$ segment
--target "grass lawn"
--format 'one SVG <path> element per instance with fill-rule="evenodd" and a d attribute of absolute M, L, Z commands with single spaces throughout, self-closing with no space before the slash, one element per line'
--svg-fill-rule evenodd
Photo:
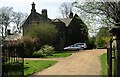
<path fill-rule="evenodd" d="M 49 67 L 57 62 L 57 61 L 41 60 L 25 60 L 24 65 L 24 75 L 27 76 L 39 71 L 41 71 L 46 68 Z M 57 52 L 53 54 L 50 56 L 48 56 L 44 55 L 43 58 L 56 58 L 67 57 L 73 54 L 67 51 L 60 51 L 62 52 Z"/>
<path fill-rule="evenodd" d="M 104 54 L 100 56 L 102 67 L 102 74 L 103 76 L 108 75 L 107 72 L 108 74 L 107 67 L 107 53 L 104 53 Z M 114 58 L 112 61 L 112 68 L 114 69 Z M 114 71 L 113 69 L 112 71 L 112 75 L 114 75 Z M 112 56 L 114 56 L 113 54 Z"/>
<path fill-rule="evenodd" d="M 72 53 L 64 51 L 62 52 L 57 52 L 53 54 L 50 56 L 43 56 L 46 58 L 56 58 L 67 57 L 71 55 L 72 55 Z"/>
<path fill-rule="evenodd" d="M 102 67 L 102 75 L 107 75 L 107 53 L 105 53 L 100 56 Z"/>
<path fill-rule="evenodd" d="M 72 55 L 72 53 L 68 51 L 58 51 L 60 52 L 56 52 L 51 55 L 42 54 L 42 57 L 41 55 L 39 56 L 34 56 L 32 57 L 39 58 L 58 58 L 67 57 L 71 55 Z"/>
<path fill-rule="evenodd" d="M 42 70 L 49 67 L 57 62 L 58 61 L 54 61 L 42 60 L 25 60 L 24 65 L 24 76 L 27 76 L 39 71 L 43 71 Z"/>

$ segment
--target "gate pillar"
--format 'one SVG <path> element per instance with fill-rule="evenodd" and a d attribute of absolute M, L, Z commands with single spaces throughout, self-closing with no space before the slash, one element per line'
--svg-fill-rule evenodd
<path fill-rule="evenodd" d="M 115 38 L 116 43 L 115 52 L 115 58 L 116 56 L 115 65 L 114 71 L 115 73 L 114 72 L 115 76 L 116 77 L 120 76 L 120 23 L 117 23 L 110 31 L 110 32 Z"/>
<path fill-rule="evenodd" d="M 2 77 L 2 38 L 0 38 L 0 77 Z"/>

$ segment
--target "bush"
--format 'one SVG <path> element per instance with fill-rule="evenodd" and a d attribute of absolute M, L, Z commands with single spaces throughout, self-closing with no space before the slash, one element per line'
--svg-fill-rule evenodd
<path fill-rule="evenodd" d="M 5 47 L 7 46 L 7 48 L 13 49 L 17 49 L 18 52 L 19 50 L 20 55 L 19 56 L 27 57 L 31 57 L 34 51 L 36 51 L 40 49 L 40 47 L 38 45 L 39 43 L 37 39 L 29 37 L 24 37 L 24 38 L 17 40 L 12 40 L 4 41 Z M 22 55 L 21 56 L 21 54 L 22 54 Z"/>
<path fill-rule="evenodd" d="M 13 56 L 15 54 L 20 57 L 23 57 L 23 52 L 24 50 L 23 43 L 21 43 L 17 40 L 4 40 L 4 42 L 2 46 L 3 51 L 7 51 L 6 52 L 10 53 L 9 56 Z M 11 51 L 12 51 L 13 52 L 11 52 Z M 9 51 L 10 51 L 10 52 L 9 52 Z"/>
<path fill-rule="evenodd" d="M 55 54 L 54 47 L 48 45 L 44 45 L 43 48 L 42 46 L 40 50 L 33 53 L 33 57 L 41 57 L 46 56 L 44 55 L 51 56 L 54 52 Z"/>
<path fill-rule="evenodd" d="M 43 52 L 45 54 L 49 56 L 53 54 L 54 52 L 55 54 L 54 47 L 48 45 L 44 45 L 41 49 Z"/>
<path fill-rule="evenodd" d="M 32 39 L 30 38 L 24 38 L 20 40 L 23 41 L 24 45 L 24 57 L 30 57 L 32 53 L 33 49 L 32 47 L 33 45 Z"/>
<path fill-rule="evenodd" d="M 109 32 L 109 28 L 107 27 L 101 27 L 99 30 L 99 32 L 97 32 L 96 41 L 97 48 L 104 48 L 105 43 L 108 43 L 109 42 L 111 37 Z"/>
<path fill-rule="evenodd" d="M 38 51 L 33 53 L 33 57 L 43 57 L 43 51 L 41 50 Z"/>
<path fill-rule="evenodd" d="M 29 37 L 26 37 L 22 38 L 20 41 L 19 39 L 19 43 L 24 43 L 24 55 L 22 56 L 27 57 L 32 57 L 33 53 L 33 52 L 37 50 L 37 47 L 36 49 L 37 43 L 36 44 L 37 40 Z M 40 49 L 40 48 L 39 47 L 39 49 Z"/>
<path fill-rule="evenodd" d="M 87 49 L 91 49 L 96 48 L 95 42 L 96 38 L 95 37 L 91 37 L 90 37 L 88 42 L 87 40 Z"/>
<path fill-rule="evenodd" d="M 31 27 L 25 32 L 25 36 L 27 36 L 33 38 L 37 38 L 39 41 L 39 47 L 43 46 L 44 45 L 54 45 L 55 40 L 57 36 L 57 30 L 54 25 L 53 25 L 49 23 L 42 23 L 38 24 L 37 25 L 35 24 L 31 25 Z"/>

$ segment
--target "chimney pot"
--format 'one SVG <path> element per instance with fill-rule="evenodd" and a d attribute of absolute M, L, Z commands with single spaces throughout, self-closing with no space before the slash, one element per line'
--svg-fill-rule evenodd
<path fill-rule="evenodd" d="M 48 18 L 47 11 L 47 9 L 42 9 L 42 15 L 46 18 Z"/>

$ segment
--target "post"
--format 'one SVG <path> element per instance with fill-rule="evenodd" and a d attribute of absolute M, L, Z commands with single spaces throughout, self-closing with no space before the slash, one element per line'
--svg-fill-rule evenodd
<path fill-rule="evenodd" d="M 114 37 L 115 35 L 116 45 L 115 49 L 116 48 L 115 50 L 115 54 L 116 56 L 115 55 L 116 59 L 117 59 L 115 65 L 116 63 L 116 67 L 114 71 L 115 73 L 115 75 L 113 76 L 118 77 L 120 76 L 120 23 L 117 23 L 116 26 L 115 26 L 109 31 L 111 32 Z"/>
<path fill-rule="evenodd" d="M 0 36 L 0 77 L 2 77 L 2 38 Z"/>
<path fill-rule="evenodd" d="M 112 42 L 113 42 L 111 38 L 110 42 L 110 46 L 111 47 L 107 48 L 107 57 L 108 69 L 108 77 L 112 77 Z"/>
<path fill-rule="evenodd" d="M 120 76 L 120 35 L 117 34 L 116 37 L 116 49 L 117 47 L 116 52 L 117 61 L 116 63 L 117 67 L 116 65 L 116 72 L 115 70 L 116 74 L 116 77 L 119 76 Z"/>

